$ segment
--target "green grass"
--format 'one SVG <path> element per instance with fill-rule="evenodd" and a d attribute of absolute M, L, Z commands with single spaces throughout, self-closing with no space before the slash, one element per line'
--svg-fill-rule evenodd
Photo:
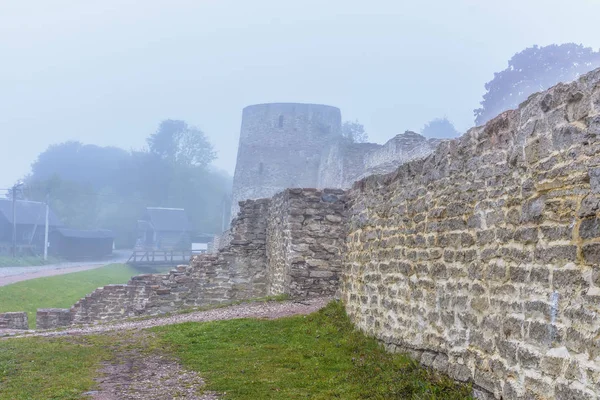
<path fill-rule="evenodd" d="M 0 342 L 0 399 L 12 400 L 80 399 L 82 394 L 95 386 L 94 380 L 100 363 L 110 353 L 105 350 L 106 345 L 102 345 L 103 337 L 91 339 L 83 337 L 65 339 L 55 339 L 33 338 L 7 340 Z"/>
<path fill-rule="evenodd" d="M 0 287 L 0 312 L 24 311 L 28 312 L 29 324 L 31 328 L 35 328 L 35 315 L 38 308 L 68 308 L 87 294 L 100 287 L 110 284 L 117 284 L 126 283 L 132 276 L 156 271 L 141 270 L 122 264 L 113 264 L 101 268 L 79 272 L 24 281 Z"/>
<path fill-rule="evenodd" d="M 455 383 L 419 366 L 404 355 L 386 353 L 376 341 L 367 337 L 354 329 L 339 302 L 333 302 L 324 309 L 309 316 L 302 316 L 270 321 L 246 319 L 205 323 L 190 323 L 151 329 L 159 335 L 159 346 L 173 352 L 187 368 L 198 371 L 207 381 L 207 390 L 226 393 L 226 399 L 412 399 L 470 399 L 470 388 Z"/>
<path fill-rule="evenodd" d="M 142 352 L 170 353 L 178 357 L 185 368 L 198 371 L 207 382 L 207 389 L 224 395 L 223 399 L 367 399 L 462 400 L 471 398 L 469 387 L 457 384 L 422 367 L 403 355 L 385 353 L 376 341 L 354 330 L 340 302 L 333 302 L 317 313 L 271 321 L 252 319 L 235 320 L 206 323 L 190 323 L 150 329 L 155 335 L 148 335 L 131 332 L 97 336 L 10 339 L 0 341 L 0 399 L 79 399 L 83 393 L 97 388 L 94 378 L 98 376 L 102 361 L 117 360 L 123 363 L 123 350 L 132 349 Z"/>
<path fill-rule="evenodd" d="M 60 258 L 53 257 L 49 257 L 46 261 L 41 257 L 30 256 L 13 258 L 9 256 L 0 256 L 0 267 L 25 266 L 39 266 L 44 265 L 55 264 L 61 262 Z"/>

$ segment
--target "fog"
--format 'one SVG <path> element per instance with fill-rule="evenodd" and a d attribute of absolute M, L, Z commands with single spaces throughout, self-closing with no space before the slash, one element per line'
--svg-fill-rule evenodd
<path fill-rule="evenodd" d="M 475 0 L 402 2 L 398 1 L 309 0 L 294 2 L 276 0 L 234 1 L 230 0 L 156 1 L 105 0 L 97 3 L 74 0 L 0 0 L 0 130 L 3 140 L 0 146 L 0 188 L 6 188 L 28 173 L 31 164 L 50 144 L 71 140 L 138 150 L 163 119 L 182 119 L 204 131 L 219 153 L 214 165 L 231 173 L 234 169 L 242 107 L 265 102 L 312 102 L 338 106 L 342 111 L 344 120 L 360 120 L 372 141 L 382 142 L 407 129 L 418 131 L 431 119 L 446 116 L 461 132 L 473 125 L 473 109 L 478 107 L 486 82 L 505 67 L 512 54 L 532 45 L 573 42 L 599 49 L 600 39 L 597 17 L 600 5 L 592 0 L 555 1 L 543 0 L 488 2 Z"/>

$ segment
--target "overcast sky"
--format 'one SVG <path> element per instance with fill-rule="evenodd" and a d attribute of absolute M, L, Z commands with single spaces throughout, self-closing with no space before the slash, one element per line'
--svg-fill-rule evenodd
<path fill-rule="evenodd" d="M 418 131 L 430 119 L 446 115 L 461 132 L 473 125 L 473 113 L 492 74 L 505 68 L 511 55 L 534 44 L 574 42 L 600 48 L 600 3 L 596 0 L 506 0 L 500 1 L 464 0 L 411 1 L 397 0 L 164 0 L 111 0 L 93 1 L 71 0 L 0 0 L 0 157 L 0 189 L 28 173 L 34 158 L 51 144 L 68 140 L 133 149 L 142 147 L 163 118 L 182 119 L 204 130 L 219 152 L 216 166 L 233 173 L 243 106 L 267 102 L 311 102 L 340 106 L 344 119 L 363 122 L 372 140 L 381 143 L 407 129 Z"/>

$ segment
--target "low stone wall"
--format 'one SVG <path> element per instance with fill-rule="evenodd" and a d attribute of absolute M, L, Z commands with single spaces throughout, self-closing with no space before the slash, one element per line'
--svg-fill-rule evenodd
<path fill-rule="evenodd" d="M 7 313 L 0 313 L 0 329 L 4 329 L 25 330 L 29 329 L 28 324 L 28 317 L 26 312 L 9 312 Z"/>
<path fill-rule="evenodd" d="M 346 236 L 345 223 L 345 208 L 346 196 L 343 190 L 289 189 L 273 197 L 269 211 L 268 224 L 268 242 L 267 249 L 269 294 L 289 294 L 294 297 L 301 297 L 321 295 L 333 295 L 337 290 L 342 265 L 341 256 Z"/>
<path fill-rule="evenodd" d="M 230 229 L 220 234 L 214 236 L 213 240 L 208 245 L 207 252 L 211 254 L 215 254 L 229 245 L 232 239 Z"/>
<path fill-rule="evenodd" d="M 351 318 L 360 329 L 384 342 L 389 349 L 407 351 L 423 363 L 446 373 L 458 381 L 472 382 L 478 390 L 498 399 L 597 399 L 600 388 L 600 166 L 600 69 L 571 84 L 561 84 L 548 91 L 531 96 L 518 110 L 508 111 L 481 127 L 472 129 L 459 139 L 444 143 L 424 160 L 404 164 L 393 174 L 369 177 L 357 183 L 349 194 L 351 215 L 341 295 Z"/>
<path fill-rule="evenodd" d="M 51 308 L 47 309 L 38 309 L 36 316 L 36 328 L 41 330 L 46 329 L 53 329 L 67 326 L 71 325 L 72 321 L 72 315 L 69 309 Z"/>
<path fill-rule="evenodd" d="M 240 203 L 240 212 L 233 222 L 231 231 L 227 235 L 229 243 L 214 254 L 205 254 L 193 257 L 189 265 L 182 265 L 166 274 L 141 275 L 133 277 L 126 285 L 109 285 L 98 289 L 79 301 L 69 309 L 38 310 L 38 329 L 48 329 L 74 324 L 86 324 L 149 315 L 155 315 L 189 308 L 285 293 L 297 297 L 334 294 L 339 287 L 339 276 L 342 266 L 341 255 L 346 235 L 344 220 L 346 197 L 343 190 L 289 189 L 270 199 L 251 200 Z"/>
<path fill-rule="evenodd" d="M 135 276 L 126 285 L 109 285 L 96 290 L 79 301 L 69 309 L 38 310 L 38 329 L 49 329 L 72 324 L 86 324 L 149 315 L 155 315 L 187 308 L 215 304 L 249 298 L 267 296 L 266 261 L 266 230 L 269 199 L 249 201 L 240 203 L 240 213 L 233 223 L 230 244 L 216 254 L 206 254 L 193 257 L 189 265 L 180 266 L 166 274 L 159 274 Z"/>

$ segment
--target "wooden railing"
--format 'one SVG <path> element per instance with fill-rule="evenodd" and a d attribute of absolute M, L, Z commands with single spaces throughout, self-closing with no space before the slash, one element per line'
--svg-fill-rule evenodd
<path fill-rule="evenodd" d="M 182 263 L 188 263 L 192 255 L 192 250 L 174 250 L 170 251 L 152 250 L 142 250 L 140 251 L 133 251 L 132 255 L 128 258 L 127 264 L 136 265 L 174 265 Z"/>

